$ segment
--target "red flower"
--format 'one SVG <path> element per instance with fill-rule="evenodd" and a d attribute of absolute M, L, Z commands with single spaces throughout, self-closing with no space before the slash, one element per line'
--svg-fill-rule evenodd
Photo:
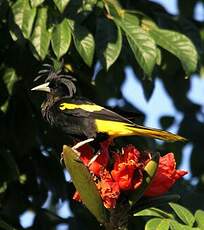
<path fill-rule="evenodd" d="M 117 181 L 121 190 L 128 190 L 132 188 L 132 180 L 134 173 L 134 171 L 135 169 L 133 165 L 129 165 L 126 163 L 121 163 L 113 170 L 112 170 L 111 174 L 114 180 Z"/>
<path fill-rule="evenodd" d="M 90 145 L 86 144 L 82 146 L 77 150 L 80 152 L 80 159 L 84 164 L 85 165 L 87 166 L 90 160 L 94 155 L 94 152 Z"/>
<path fill-rule="evenodd" d="M 101 145 L 100 151 L 100 155 L 90 164 L 89 169 L 94 175 L 98 177 L 96 184 L 102 199 L 105 207 L 108 208 L 114 208 L 116 204 L 116 202 L 120 194 L 120 191 L 118 183 L 114 181 L 110 173 L 105 168 L 107 165 L 109 161 L 109 146 L 110 142 L 109 141 L 105 141 L 99 144 Z M 88 166 L 90 162 L 94 156 L 94 152 L 92 148 L 88 145 L 83 145 L 85 146 L 80 147 L 78 151 L 81 153 L 80 158 L 84 164 L 84 165 Z M 73 197 L 74 200 L 81 201 L 79 192 L 77 191 L 76 191 Z"/>
<path fill-rule="evenodd" d="M 96 185 L 99 191 L 105 207 L 108 208 L 115 208 L 116 202 L 120 194 L 120 189 L 118 183 L 114 181 L 110 173 L 106 170 L 105 169 L 102 173 L 101 171 L 100 179 Z"/>
<path fill-rule="evenodd" d="M 133 145 L 129 145 L 123 149 L 123 154 L 119 155 L 118 153 L 115 153 L 114 157 L 114 161 L 115 160 L 113 169 L 111 172 L 111 174 L 114 180 L 117 181 L 121 190 L 132 190 L 137 188 L 141 184 L 143 177 L 143 173 L 142 173 L 144 166 L 150 159 L 149 155 L 145 154 L 146 153 L 141 154 Z"/>
<path fill-rule="evenodd" d="M 86 166 L 89 166 L 89 170 L 92 172 L 93 178 L 106 208 L 115 208 L 117 200 L 121 192 L 129 190 L 136 190 L 141 184 L 143 180 L 144 167 L 151 159 L 151 155 L 148 153 L 138 151 L 132 144 L 122 149 L 121 153 L 114 153 L 109 151 L 109 141 L 101 142 L 100 155 L 94 159 L 94 151 L 89 145 L 85 145 L 80 148 L 79 151 L 81 154 L 80 158 Z M 152 181 L 150 185 L 144 194 L 146 196 L 157 196 L 161 195 L 169 190 L 176 181 L 188 172 L 181 170 L 176 170 L 176 164 L 173 153 L 169 153 L 163 157 L 160 157 L 158 168 L 155 176 Z M 80 196 L 78 192 L 76 192 L 73 199 L 80 201 Z M 93 161 L 91 165 L 89 161 Z"/>
<path fill-rule="evenodd" d="M 176 170 L 176 162 L 173 153 L 169 153 L 162 157 L 160 157 L 159 164 L 156 174 L 153 179 L 149 187 L 145 193 L 144 195 L 147 196 L 157 196 L 161 195 L 166 192 L 172 187 L 175 182 L 183 176 L 189 172 L 182 170 Z"/>
<path fill-rule="evenodd" d="M 100 153 L 98 157 L 89 165 L 89 170 L 94 173 L 94 175 L 98 176 L 100 173 L 100 171 L 106 167 L 109 161 L 109 150 L 108 150 L 110 142 L 109 141 L 105 141 L 101 143 L 100 144 L 101 148 L 100 149 Z M 78 151 L 81 153 L 80 159 L 81 159 L 84 164 L 84 165 L 88 166 L 88 165 L 90 161 L 94 156 L 94 152 L 92 148 L 88 145 L 83 145 L 85 146 L 80 147 Z"/>
<path fill-rule="evenodd" d="M 103 201 L 104 206 L 107 208 L 115 208 L 116 202 L 120 194 L 120 189 L 118 183 L 113 180 L 110 174 L 107 170 L 103 170 L 105 171 L 101 171 L 100 180 L 97 181 L 96 185 L 99 192 Z M 77 190 L 73 196 L 73 199 L 77 201 L 81 202 L 80 194 Z"/>

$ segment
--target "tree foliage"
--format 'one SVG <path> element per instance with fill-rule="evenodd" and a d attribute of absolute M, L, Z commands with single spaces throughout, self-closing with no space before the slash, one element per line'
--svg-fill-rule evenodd
<path fill-rule="evenodd" d="M 177 0 L 179 12 L 177 16 L 171 15 L 160 4 L 146 0 L 136 1 L 92 0 L 0 0 L 0 160 L 0 227 L 4 229 L 22 229 L 19 216 L 30 209 L 35 215 L 34 221 L 30 229 L 49 229 L 61 223 L 69 224 L 70 229 L 80 229 L 80 225 L 87 229 L 99 229 L 99 225 L 87 209 L 71 200 L 74 190 L 72 183 L 66 180 L 64 172 L 59 162 L 63 144 L 71 144 L 71 139 L 56 129 L 52 128 L 42 120 L 40 112 L 40 105 L 43 99 L 42 95 L 33 95 L 29 90 L 34 86 L 33 81 L 40 69 L 42 64 L 54 60 L 55 64 L 63 58 L 66 71 L 77 78 L 78 90 L 79 94 L 89 98 L 102 105 L 107 105 L 108 100 L 112 98 L 123 102 L 123 110 L 140 114 L 135 121 L 140 124 L 144 119 L 140 112 L 123 97 L 121 87 L 126 78 L 127 68 L 131 68 L 134 72 L 135 76 L 142 84 L 145 97 L 148 101 L 153 93 L 155 79 L 159 78 L 162 82 L 175 107 L 184 116 L 178 128 L 178 133 L 187 138 L 192 146 L 190 163 L 192 176 L 197 178 L 198 182 L 195 187 L 189 182 L 182 181 L 176 186 L 175 191 L 182 195 L 180 202 L 192 211 L 194 215 L 180 206 L 171 204 L 176 216 L 165 218 L 161 217 L 162 213 L 156 209 L 141 213 L 153 216 L 157 213 L 161 215 L 148 221 L 145 229 L 159 228 L 169 229 L 179 229 L 178 225 L 188 225 L 188 229 L 202 229 L 203 223 L 203 211 L 196 209 L 204 209 L 204 203 L 199 202 L 204 199 L 203 190 L 204 160 L 202 139 L 204 124 L 197 116 L 202 113 L 202 107 L 192 102 L 187 96 L 191 86 L 190 81 L 192 74 L 203 75 L 204 65 L 203 51 L 204 31 L 203 22 L 195 19 L 194 12 L 196 5 L 201 1 L 191 0 Z M 137 138 L 125 138 L 120 142 L 133 143 L 148 148 L 152 147 L 161 153 L 172 151 L 177 155 L 177 159 L 181 161 L 181 153 L 186 143 L 156 143 L 152 140 L 148 140 Z M 75 217 L 64 218 L 60 217 L 57 212 L 60 201 L 69 201 L 69 206 Z M 133 217 L 130 221 L 129 229 L 143 229 L 146 218 Z M 164 116 L 160 119 L 162 127 L 166 129 L 174 122 L 175 117 Z M 45 210 L 43 203 L 51 196 L 49 207 Z M 137 89 L 134 93 L 137 97 Z"/>

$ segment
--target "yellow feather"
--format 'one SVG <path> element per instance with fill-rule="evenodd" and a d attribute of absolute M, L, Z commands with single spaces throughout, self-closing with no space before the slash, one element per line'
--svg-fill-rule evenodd
<path fill-rule="evenodd" d="M 123 122 L 113 121 L 108 120 L 104 120 L 96 119 L 95 121 L 96 127 L 98 132 L 107 133 L 111 136 L 123 136 L 134 135 L 132 130 L 127 128 L 127 123 Z"/>
<path fill-rule="evenodd" d="M 79 109 L 83 109 L 84 111 L 91 112 L 100 111 L 104 108 L 103 107 L 93 104 L 78 104 L 66 103 L 62 103 L 59 108 L 61 109 L 59 110 L 63 110 L 67 109 L 70 110 Z"/>
<path fill-rule="evenodd" d="M 185 141 L 186 139 L 178 135 L 165 131 L 157 129 L 154 129 L 146 128 L 142 126 L 138 126 L 136 125 L 123 122 L 96 119 L 95 122 L 97 130 L 97 132 L 107 133 L 110 136 L 116 137 L 119 136 L 130 136 L 134 135 L 139 136 L 143 136 L 155 138 L 167 141 Z"/>

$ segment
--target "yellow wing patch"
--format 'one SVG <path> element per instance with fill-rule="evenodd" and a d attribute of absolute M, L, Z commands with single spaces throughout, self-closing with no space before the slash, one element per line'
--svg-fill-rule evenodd
<path fill-rule="evenodd" d="M 78 104 L 66 103 L 62 103 L 62 105 L 61 103 L 59 107 L 61 111 L 62 110 L 69 109 L 67 110 L 81 109 L 85 111 L 90 112 L 100 111 L 104 108 L 103 107 L 93 104 Z"/>
<path fill-rule="evenodd" d="M 106 133 L 111 136 L 125 136 L 134 135 L 134 131 L 130 128 L 128 127 L 128 123 L 115 121 L 108 120 L 104 120 L 96 119 L 95 121 L 96 127 L 98 132 L 105 133 Z"/>

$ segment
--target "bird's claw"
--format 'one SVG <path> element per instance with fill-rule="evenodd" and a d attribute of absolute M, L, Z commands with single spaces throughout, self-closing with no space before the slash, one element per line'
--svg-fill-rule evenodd
<path fill-rule="evenodd" d="M 87 139 L 83 141 L 77 143 L 77 144 L 72 147 L 72 151 L 73 149 L 74 151 L 81 147 L 82 146 L 90 142 L 94 141 L 94 138 L 91 138 Z"/>
<path fill-rule="evenodd" d="M 87 139 L 83 141 L 79 142 L 75 145 L 72 147 L 72 149 L 77 155 L 79 159 L 81 154 L 77 149 L 88 143 L 93 141 L 94 139 L 95 138 L 90 138 L 88 139 Z"/>
<path fill-rule="evenodd" d="M 94 138 L 91 138 L 87 139 L 83 141 L 79 142 L 71 148 L 77 155 L 79 159 L 81 154 L 77 149 L 86 144 L 90 142 L 94 141 Z M 61 154 L 60 163 L 62 166 L 64 161 L 63 152 Z M 93 161 L 92 160 L 91 158 L 92 163 L 91 161 L 92 164 L 93 162 L 96 158 L 98 158 L 94 156 L 93 158 L 95 157 L 95 159 Z"/>
<path fill-rule="evenodd" d="M 101 153 L 100 154 L 100 149 L 90 160 L 87 166 L 89 168 L 94 161 L 98 158 Z"/>

